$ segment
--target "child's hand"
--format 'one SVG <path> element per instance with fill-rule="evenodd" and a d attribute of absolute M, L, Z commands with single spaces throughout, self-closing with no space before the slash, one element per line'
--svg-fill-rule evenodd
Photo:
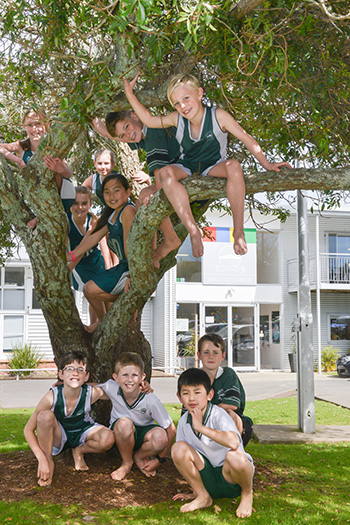
<path fill-rule="evenodd" d="M 202 424 L 202 414 L 200 409 L 198 406 L 193 409 L 190 409 L 189 412 L 191 414 L 192 418 L 192 425 L 194 429 L 196 432 L 200 432 L 201 429 L 203 425 Z"/>
<path fill-rule="evenodd" d="M 131 79 L 130 83 L 126 78 L 127 77 L 123 77 L 124 85 L 124 90 L 127 97 L 128 99 L 130 95 L 133 95 L 133 90 L 139 76 L 139 74 L 138 72 L 132 81 Z"/>
<path fill-rule="evenodd" d="M 139 171 L 132 176 L 135 181 L 139 183 L 145 183 L 148 185 L 152 184 L 151 183 L 151 180 L 149 175 L 141 170 L 142 171 Z"/>
<path fill-rule="evenodd" d="M 263 167 L 268 171 L 277 171 L 278 173 L 280 167 L 286 167 L 292 169 L 293 169 L 291 165 L 287 162 L 282 162 L 272 163 L 268 162 L 266 166 Z"/>
<path fill-rule="evenodd" d="M 147 206 L 148 205 L 150 200 L 156 191 L 156 189 L 154 185 L 153 185 L 146 188 L 143 188 L 139 196 L 139 201 L 143 206 Z"/>
<path fill-rule="evenodd" d="M 43 158 L 47 168 L 56 173 L 63 174 L 67 171 L 66 170 L 64 163 L 61 159 L 57 158 L 54 158 L 49 155 L 48 155 Z"/>
<path fill-rule="evenodd" d="M 141 388 L 141 392 L 144 393 L 148 394 L 154 392 L 154 391 L 151 387 L 149 382 L 146 380 L 145 380 L 140 384 Z"/>

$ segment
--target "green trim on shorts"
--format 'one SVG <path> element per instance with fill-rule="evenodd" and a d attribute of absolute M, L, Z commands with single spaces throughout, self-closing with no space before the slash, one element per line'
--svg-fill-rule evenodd
<path fill-rule="evenodd" d="M 133 423 L 134 425 L 134 435 L 135 443 L 132 451 L 136 451 L 141 448 L 142 444 L 143 444 L 145 435 L 151 430 L 156 427 L 160 426 L 156 424 L 152 424 L 144 426 L 137 425 Z M 110 427 L 113 432 L 114 428 L 114 427 L 118 419 L 112 423 Z"/>
<path fill-rule="evenodd" d="M 201 455 L 204 461 L 205 467 L 199 472 L 205 488 L 210 495 L 214 499 L 225 498 L 234 498 L 238 497 L 241 493 L 241 487 L 237 484 L 233 484 L 226 481 L 222 473 L 222 467 L 213 467 L 207 458 L 202 454 Z"/>

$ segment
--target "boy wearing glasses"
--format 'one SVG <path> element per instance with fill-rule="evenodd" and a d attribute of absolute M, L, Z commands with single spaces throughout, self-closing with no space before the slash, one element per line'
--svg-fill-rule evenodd
<path fill-rule="evenodd" d="M 84 457 L 84 453 L 99 453 L 110 449 L 114 443 L 114 437 L 113 432 L 104 426 L 96 423 L 90 416 L 91 405 L 101 397 L 98 389 L 85 383 L 89 379 L 88 363 L 85 354 L 78 351 L 72 351 L 62 357 L 59 364 L 59 379 L 64 383 L 52 388 L 39 402 L 24 429 L 25 438 L 38 461 L 38 485 L 47 486 L 52 483 L 54 468 L 53 457 L 68 448 L 72 448 L 75 470 L 88 470 Z"/>

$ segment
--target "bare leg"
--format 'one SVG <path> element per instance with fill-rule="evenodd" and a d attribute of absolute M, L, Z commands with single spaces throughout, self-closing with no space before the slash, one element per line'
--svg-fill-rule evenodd
<path fill-rule="evenodd" d="M 237 255 L 243 255 L 248 252 L 244 234 L 244 210 L 245 184 L 242 170 L 238 161 L 234 160 L 228 160 L 222 162 L 210 170 L 209 175 L 215 177 L 223 177 L 227 179 L 226 190 L 227 195 L 230 205 L 233 218 L 234 230 L 234 250 Z"/>
<path fill-rule="evenodd" d="M 144 441 L 140 449 L 136 452 L 134 456 L 134 460 L 136 465 L 143 474 L 147 477 L 153 476 L 156 474 L 156 470 L 144 470 L 143 468 L 145 460 L 159 453 L 164 450 L 168 443 L 168 440 L 166 432 L 164 429 L 159 427 L 151 429 L 144 437 Z"/>
<path fill-rule="evenodd" d="M 241 486 L 241 498 L 240 503 L 236 511 L 236 516 L 240 518 L 248 517 L 252 514 L 253 494 L 253 488 L 252 488 L 254 469 L 252 464 L 241 450 L 229 451 L 226 455 L 225 461 L 222 472 L 225 479 L 230 483 L 235 483 Z"/>
<path fill-rule="evenodd" d="M 84 286 L 83 291 L 85 296 L 96 315 L 96 321 L 88 326 L 83 326 L 87 331 L 91 333 L 95 330 L 103 318 L 106 312 L 106 308 L 104 302 L 112 302 L 116 299 L 117 295 L 109 294 L 105 292 L 94 283 L 94 281 L 88 281 Z"/>
<path fill-rule="evenodd" d="M 46 410 L 38 413 L 37 424 L 37 438 L 39 446 L 46 457 L 43 461 L 39 461 L 38 468 L 38 484 L 41 486 L 49 486 L 52 482 L 54 471 L 54 464 L 52 454 L 53 443 L 54 444 L 59 447 L 61 440 L 61 430 L 56 418 L 51 410 Z"/>
<path fill-rule="evenodd" d="M 130 471 L 132 467 L 133 463 L 132 455 L 135 442 L 134 433 L 134 427 L 133 423 L 130 419 L 126 418 L 120 418 L 114 426 L 114 435 L 117 446 L 122 459 L 122 465 L 117 469 L 111 473 L 112 479 L 118 481 L 123 479 Z"/>
<path fill-rule="evenodd" d="M 189 503 L 184 505 L 180 508 L 180 512 L 189 512 L 208 507 L 212 505 L 212 498 L 205 488 L 201 479 L 200 472 L 204 467 L 204 463 L 203 459 L 195 449 L 185 442 L 179 441 L 174 444 L 171 451 L 174 464 L 178 470 L 190 485 L 193 491 L 193 495 L 178 494 L 173 497 L 173 500 L 182 499 L 189 499 L 192 495 L 196 498 Z"/>
<path fill-rule="evenodd" d="M 114 443 L 114 436 L 112 431 L 101 425 L 97 427 L 93 427 L 89 433 L 87 434 L 85 443 L 81 446 L 74 448 L 72 452 L 75 466 L 75 470 L 81 471 L 85 471 L 89 469 L 85 461 L 84 456 L 85 453 L 100 453 L 110 449 Z"/>
<path fill-rule="evenodd" d="M 160 225 L 160 229 L 163 234 L 163 240 L 159 245 L 154 251 L 153 256 L 154 264 L 155 268 L 159 268 L 159 261 L 171 252 L 176 249 L 180 247 L 181 242 L 174 229 L 172 225 L 171 221 L 168 216 Z"/>
<path fill-rule="evenodd" d="M 156 269 L 160 268 L 159 261 L 164 258 L 167 254 L 176 249 L 182 244 L 175 232 L 169 217 L 168 217 L 160 224 L 160 229 L 163 234 L 163 240 L 157 248 L 157 235 L 156 233 L 153 239 L 153 261 Z M 157 184 L 144 189 L 140 193 L 139 198 L 136 204 L 138 210 L 142 203 L 144 206 L 148 205 L 150 199 L 161 187 L 157 172 L 156 178 Z"/>
<path fill-rule="evenodd" d="M 186 228 L 190 235 L 192 247 L 192 252 L 195 257 L 199 257 L 203 255 L 203 246 L 201 232 L 196 223 L 193 216 L 190 205 L 188 194 L 186 190 L 179 181 L 187 177 L 186 173 L 181 169 L 176 166 L 166 166 L 160 170 L 159 176 L 164 191 L 178 216 Z"/>

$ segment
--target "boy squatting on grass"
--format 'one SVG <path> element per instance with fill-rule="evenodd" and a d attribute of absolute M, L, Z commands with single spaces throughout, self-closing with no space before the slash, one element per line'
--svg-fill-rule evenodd
<path fill-rule="evenodd" d="M 222 337 L 215 333 L 206 333 L 198 340 L 198 357 L 202 363 L 202 368 L 209 376 L 214 394 L 211 402 L 225 410 L 233 420 L 242 437 L 244 447 L 247 445 L 252 434 L 252 429 L 253 421 L 247 416 L 243 414 L 245 406 L 245 392 L 242 383 L 234 370 L 228 367 L 224 367 L 220 366 L 225 357 L 225 343 Z"/>
<path fill-rule="evenodd" d="M 175 137 L 176 128 L 160 129 L 149 129 L 143 125 L 135 113 L 129 110 L 122 110 L 107 113 L 104 124 L 100 119 L 95 118 L 91 126 L 101 135 L 113 140 L 128 144 L 132 150 L 142 149 L 146 152 L 148 173 L 155 178 L 155 184 L 143 189 L 140 193 L 136 207 L 141 203 L 147 205 L 150 199 L 155 192 L 161 188 L 159 177 L 159 173 L 160 169 L 177 161 L 180 154 L 179 145 Z M 158 247 L 154 249 L 153 256 L 154 266 L 159 269 L 159 261 L 172 251 L 178 248 L 182 244 L 174 230 L 169 216 L 160 224 L 160 229 L 163 234 L 163 240 Z"/>
<path fill-rule="evenodd" d="M 221 408 L 210 403 L 214 393 L 212 389 L 209 377 L 203 370 L 192 368 L 182 373 L 178 381 L 178 398 L 188 412 L 181 417 L 177 428 L 176 441 L 171 452 L 172 458 L 176 467 L 192 488 L 193 493 L 189 494 L 180 493 L 175 495 L 172 500 L 193 500 L 181 507 L 180 512 L 188 512 L 211 506 L 213 499 L 225 497 L 230 498 L 235 498 L 241 494 L 241 500 L 236 512 L 237 517 L 242 518 L 250 516 L 252 512 L 254 467 L 252 457 L 244 451 L 240 434 L 231 417 Z"/>
<path fill-rule="evenodd" d="M 112 431 L 104 426 L 96 423 L 90 416 L 91 404 L 95 403 L 101 395 L 99 389 L 85 384 L 89 377 L 87 358 L 84 353 L 77 351 L 72 351 L 62 357 L 59 364 L 59 378 L 64 383 L 53 387 L 39 402 L 24 429 L 25 438 L 38 461 L 37 477 L 39 486 L 49 486 L 52 482 L 54 471 L 54 464 L 53 457 L 68 448 L 72 448 L 75 470 L 88 470 L 84 457 L 84 453 L 99 453 L 110 449 L 114 443 L 114 436 Z"/>
<path fill-rule="evenodd" d="M 123 462 L 120 467 L 111 473 L 111 478 L 118 481 L 123 479 L 130 471 L 134 462 L 143 474 L 147 477 L 154 476 L 159 465 L 163 462 L 173 443 L 176 433 L 175 426 L 162 403 L 153 393 L 144 394 L 141 390 L 141 385 L 145 377 L 144 370 L 144 364 L 139 354 L 128 352 L 123 354 L 116 360 L 113 378 L 97 386 L 106 394 L 100 399 L 110 399 L 112 403 L 112 409 L 110 419 L 110 425 L 114 433 L 116 443 Z"/>
<path fill-rule="evenodd" d="M 131 106 L 141 121 L 149 128 L 165 128 L 173 126 L 177 128 L 176 138 L 180 145 L 181 154 L 177 163 L 161 169 L 159 175 L 162 187 L 175 211 L 190 235 L 193 255 L 198 258 L 204 253 L 201 233 L 193 217 L 187 192 L 179 182 L 194 173 L 227 179 L 226 190 L 232 213 L 234 225 L 234 251 L 238 256 L 248 252 L 244 234 L 244 210 L 245 184 L 242 170 L 238 161 L 233 159 L 226 160 L 228 132 L 240 140 L 266 170 L 279 171 L 280 166 L 292 167 L 287 162 L 270 163 L 266 158 L 260 146 L 255 139 L 244 130 L 229 113 L 220 108 L 202 106 L 203 90 L 196 77 L 188 74 L 177 75 L 170 80 L 167 91 L 168 99 L 176 111 L 164 116 L 153 116 L 138 100 L 133 91 L 138 77 L 138 73 L 130 83 L 124 78 L 125 93 Z"/>

